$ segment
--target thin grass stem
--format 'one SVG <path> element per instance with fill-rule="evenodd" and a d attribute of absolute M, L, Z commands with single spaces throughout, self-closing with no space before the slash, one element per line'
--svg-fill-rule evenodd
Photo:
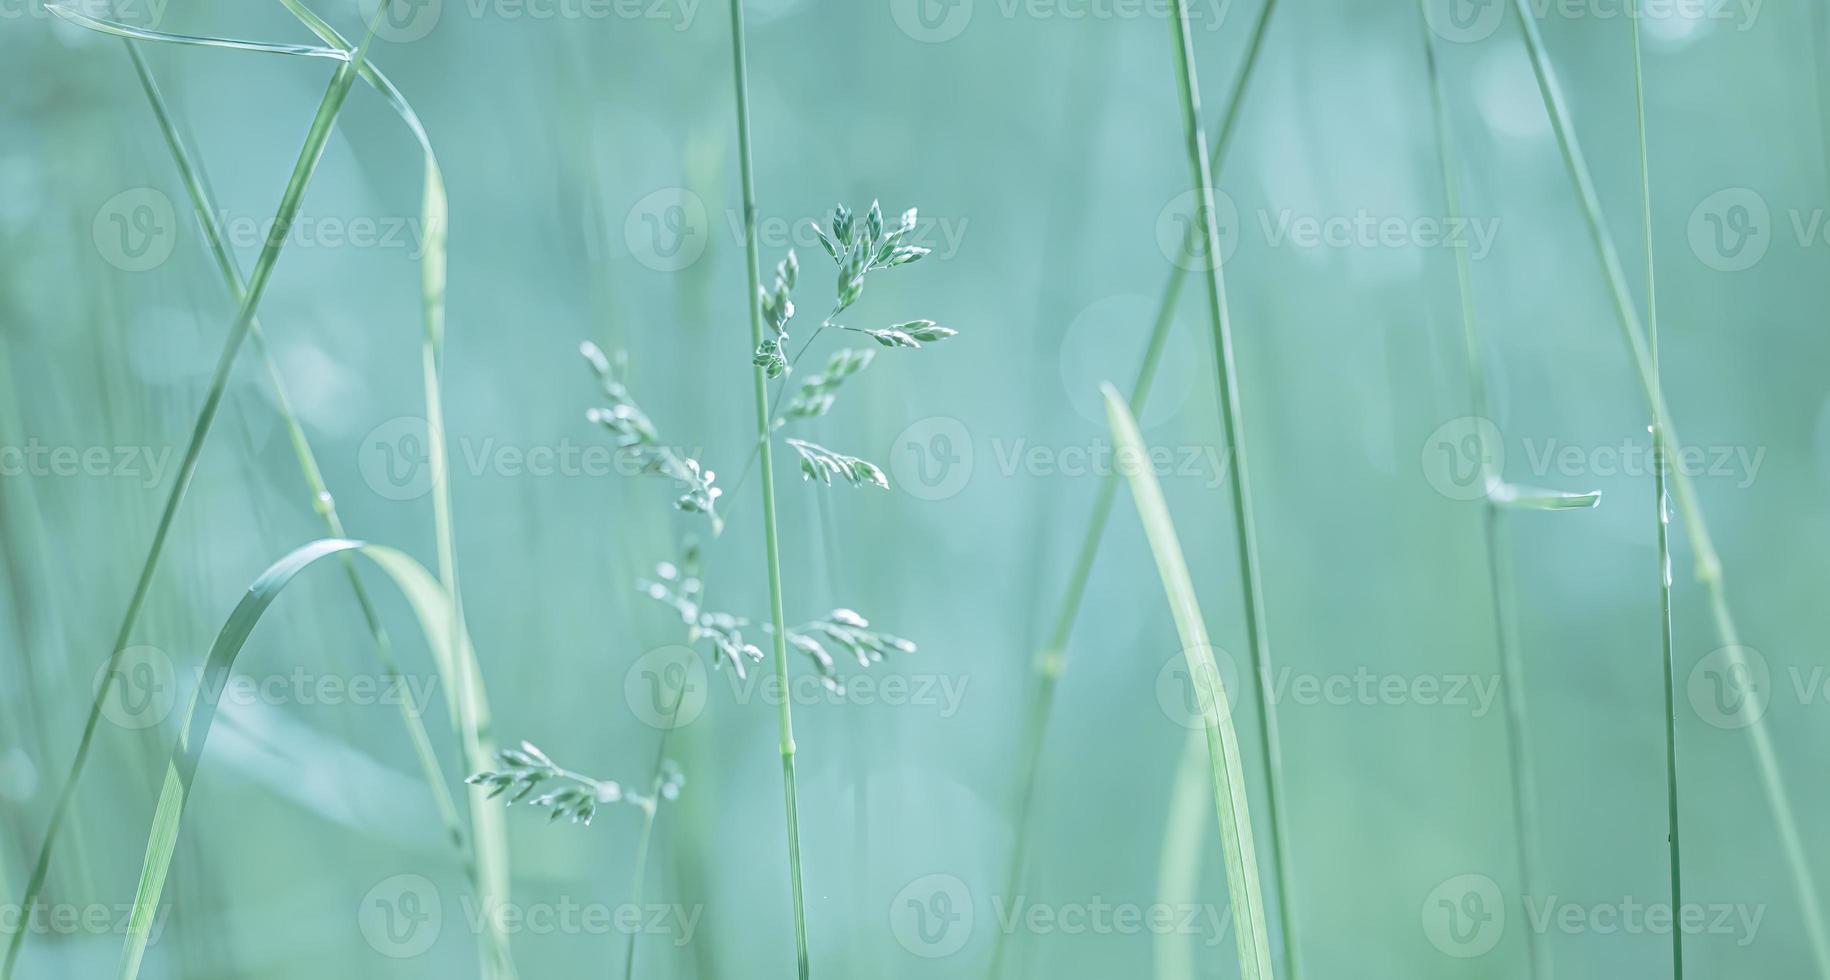
<path fill-rule="evenodd" d="M 1677 740 L 1672 583 L 1669 532 L 1669 505 L 1663 424 L 1656 407 L 1662 399 L 1662 383 L 1659 362 L 1659 344 L 1656 261 L 1654 249 L 1652 203 L 1641 30 L 1637 10 L 1630 8 L 1628 20 L 1631 26 L 1636 108 L 1636 124 L 1642 194 L 1643 238 L 1646 251 L 1647 337 L 1655 393 L 1651 423 L 1654 454 L 1655 526 L 1657 544 L 1661 655 L 1664 692 L 1668 843 L 1671 908 L 1682 908 L 1682 888 Z M 1673 929 L 1671 936 L 1674 980 L 1683 980 L 1683 930 Z"/>
<path fill-rule="evenodd" d="M 1028 857 L 1033 809 L 1040 782 L 1041 760 L 1054 701 L 1073 633 L 1120 484 L 1120 474 L 1111 471 L 1102 478 L 1061 602 L 1045 646 L 1033 663 L 1033 688 L 1025 712 L 1016 770 L 1020 786 L 1014 820 L 1014 840 L 1006 880 L 1005 897 L 1017 894 Z M 1164 288 L 1128 402 L 1134 415 L 1143 413 L 1170 335 L 1188 269 L 1174 262 Z M 1278 0 L 1266 0 L 1254 24 L 1212 152 L 1214 178 L 1216 182 L 1230 147 L 1244 101 L 1257 66 L 1266 30 Z M 988 976 L 999 980 L 1009 934 L 1000 930 L 995 938 Z M 1200 229 L 1190 227 L 1183 254 L 1191 254 Z"/>
<path fill-rule="evenodd" d="M 21 905 L 24 919 L 33 913 L 44 888 L 53 851 L 74 802 L 76 789 L 89 755 L 107 697 L 111 692 L 125 651 L 146 600 L 169 533 L 196 472 L 204 444 L 220 408 L 237 355 L 250 330 L 256 312 L 336 120 L 363 63 L 381 17 L 385 16 L 392 0 L 383 0 L 370 22 L 367 34 L 348 62 L 340 65 L 327 87 L 277 209 L 274 223 L 255 265 L 245 297 L 228 334 L 213 373 L 210 387 L 196 420 L 173 487 L 167 499 L 104 668 L 72 762 L 61 787 Z M 23 926 L 13 929 L 4 963 L 0 965 L 0 980 L 12 979 L 26 932 Z"/>
<path fill-rule="evenodd" d="M 1207 143 L 1203 134 L 1195 53 L 1186 0 L 1172 0 L 1171 26 L 1176 48 L 1176 66 L 1190 179 L 1199 196 L 1199 221 L 1204 237 L 1205 290 L 1215 353 L 1221 422 L 1231 454 L 1228 472 L 1240 583 L 1243 593 L 1244 631 L 1256 674 L 1255 694 L 1271 836 L 1273 876 L 1276 880 L 1281 946 L 1287 977 L 1298 977 L 1297 944 L 1291 908 L 1292 873 L 1288 851 L 1289 824 L 1283 812 L 1281 754 L 1268 639 L 1237 371 L 1235 363 Z"/>
<path fill-rule="evenodd" d="M 748 306 L 753 349 L 763 344 L 764 332 L 761 293 L 760 253 L 751 138 L 745 26 L 743 0 L 730 0 L 733 67 L 745 236 Z M 771 612 L 773 657 L 776 679 L 784 691 L 789 689 L 789 669 L 773 464 L 770 407 L 765 370 L 758 365 L 753 372 L 755 410 L 757 417 L 761 489 Z M 784 788 L 786 828 L 798 973 L 799 980 L 808 980 L 810 966 L 806 929 L 798 819 L 794 740 L 790 698 L 779 698 L 778 721 Z"/>
<path fill-rule="evenodd" d="M 1682 452 L 1683 444 L 1665 400 L 1652 354 L 1597 193 L 1558 80 L 1527 0 L 1515 0 L 1514 9 L 1521 24 L 1524 42 L 1552 128 L 1585 220 L 1628 352 L 1653 418 L 1657 421 L 1664 453 Z M 1756 766 L 1799 903 L 1800 917 L 1817 976 L 1830 979 L 1830 930 L 1766 717 L 1752 712 L 1746 730 Z M 1667 468 L 1667 485 L 1695 552 L 1695 575 L 1707 591 L 1711 618 L 1729 670 L 1748 671 L 1746 653 L 1728 601 L 1722 565 L 1689 475 L 1681 468 Z"/>
<path fill-rule="evenodd" d="M 1521 892 L 1527 896 L 1539 896 L 1541 867 L 1539 809 L 1525 693 L 1523 660 L 1514 635 L 1515 622 L 1514 592 L 1510 578 L 1511 560 L 1502 532 L 1502 504 L 1492 489 L 1503 485 L 1502 474 L 1491 471 L 1491 456 L 1482 454 L 1479 477 L 1487 491 L 1481 500 L 1481 522 L 1489 592 L 1501 679 L 1513 818 L 1517 836 L 1516 859 Z M 1424 57 L 1431 99 L 1432 121 L 1449 221 L 1459 222 L 1463 214 L 1454 144 L 1427 7 L 1420 3 L 1419 8 Z M 1471 410 L 1480 419 L 1490 418 L 1491 411 L 1485 383 L 1486 367 L 1474 299 L 1471 262 L 1465 249 L 1453 249 Z M 1530 976 L 1542 980 L 1554 975 L 1551 957 L 1538 930 L 1527 930 L 1525 943 Z"/>

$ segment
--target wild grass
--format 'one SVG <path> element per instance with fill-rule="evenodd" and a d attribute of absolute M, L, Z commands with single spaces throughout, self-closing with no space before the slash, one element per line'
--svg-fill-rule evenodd
<path fill-rule="evenodd" d="M 196 471 L 202 449 L 219 410 L 236 357 L 249 332 L 259 304 L 333 126 L 363 63 L 380 17 L 384 16 L 391 0 L 380 3 L 362 45 L 336 71 L 319 106 L 276 213 L 274 224 L 254 266 L 247 292 L 226 339 L 173 486 L 165 504 L 112 647 L 71 764 L 66 773 L 20 907 L 29 913 L 36 908 L 48 874 L 51 857 L 74 800 L 75 792 L 123 656 L 143 608 L 170 530 Z M 14 930 L 0 974 L 0 980 L 12 979 L 26 932 L 22 925 Z"/>
<path fill-rule="evenodd" d="M 326 539 L 303 546 L 279 561 L 257 578 L 218 634 L 205 661 L 203 679 L 179 718 L 179 738 L 171 753 L 153 820 L 126 936 L 118 976 L 123 980 L 137 979 L 161 901 L 194 778 L 215 719 L 218 703 L 206 694 L 227 682 L 243 646 L 267 609 L 301 572 L 327 556 L 361 554 L 383 570 L 411 605 L 431 649 L 453 714 L 468 719 L 487 714 L 468 636 L 451 630 L 451 597 L 415 560 L 393 549 L 350 541 Z"/>
<path fill-rule="evenodd" d="M 1149 452 L 1123 397 L 1109 384 L 1102 386 L 1117 459 L 1131 458 L 1131 465 L 1121 465 L 1131 484 L 1133 497 L 1159 571 L 1201 709 L 1226 873 L 1241 980 L 1270 980 L 1274 975 L 1263 897 L 1260 888 L 1250 806 L 1230 703 L 1216 664 L 1199 603 L 1169 511 L 1154 473 L 1143 463 Z"/>
<path fill-rule="evenodd" d="M 1575 493 L 1514 486 L 1493 468 L 1497 447 L 1484 447 L 1477 464 L 1482 493 L 1479 499 L 1489 599 L 1493 610 L 1494 639 L 1500 666 L 1514 825 L 1517 833 L 1517 871 L 1522 892 L 1529 897 L 1541 895 L 1542 860 L 1538 794 L 1525 687 L 1525 667 L 1515 632 L 1516 614 L 1510 554 L 1502 528 L 1506 511 L 1536 510 L 1556 512 L 1598 507 L 1600 493 Z M 1447 214 L 1451 222 L 1463 220 L 1459 173 L 1453 133 L 1427 3 L 1419 3 L 1419 27 L 1431 102 L 1431 116 Z M 1482 420 L 1492 418 L 1486 383 L 1487 364 L 1476 309 L 1471 261 L 1466 249 L 1453 249 L 1471 413 Z M 1526 930 L 1527 966 L 1532 977 L 1545 978 L 1554 974 L 1550 953 L 1539 930 Z"/>
<path fill-rule="evenodd" d="M 1640 18 L 1630 16 L 1634 75 L 1636 132 L 1639 153 L 1644 241 L 1646 253 L 1646 289 L 1648 346 L 1655 393 L 1651 423 L 1654 459 L 1655 530 L 1658 568 L 1657 585 L 1660 601 L 1660 655 L 1664 689 L 1668 856 L 1672 908 L 1682 908 L 1682 887 L 1677 740 L 1677 722 L 1668 493 L 1664 430 L 1656 407 L 1662 400 L 1662 384 L 1660 372 L 1656 258 L 1653 231 L 1651 178 Z M 1674 980 L 1683 980 L 1683 932 L 1674 929 L 1671 936 Z M 1637 13 L 1637 3 L 1629 10 Z"/>
<path fill-rule="evenodd" d="M 1041 761 L 1056 692 L 1066 665 L 1070 643 L 1115 502 L 1120 479 L 1116 472 L 1103 476 L 1061 600 L 1043 651 L 1034 660 L 1017 759 L 1018 795 L 1013 819 L 1014 838 L 1006 874 L 1004 896 L 1016 895 L 1020 887 L 1028 857 L 1033 810 L 1040 779 Z M 1141 413 L 1148 400 L 1173 324 L 1187 270 L 1182 263 L 1172 263 L 1128 402 L 1133 413 Z M 1212 159 L 1216 181 L 1227 156 L 1244 101 L 1259 60 L 1267 28 L 1278 0 L 1266 0 L 1255 20 L 1213 148 Z M 1001 930 L 994 938 L 988 975 L 995 980 L 1001 976 L 1009 935 Z M 1193 242 L 1199 230 L 1189 228 L 1189 242 Z M 1184 255 L 1194 250 L 1185 242 Z"/>
<path fill-rule="evenodd" d="M 1240 583 L 1243 594 L 1244 632 L 1252 657 L 1268 809 L 1271 825 L 1273 874 L 1276 879 L 1283 960 L 1287 976 L 1298 977 L 1298 941 L 1291 911 L 1293 874 L 1288 853 L 1289 823 L 1283 812 L 1281 747 L 1273 691 L 1274 678 L 1270 655 L 1237 370 L 1234 355 L 1207 142 L 1203 133 L 1195 53 L 1186 0 L 1172 0 L 1170 21 L 1176 50 L 1175 62 L 1191 186 L 1197 191 L 1204 248 L 1198 254 L 1206 257 L 1204 284 L 1217 368 L 1217 399 L 1229 454 L 1227 470 Z"/>
<path fill-rule="evenodd" d="M 1608 289 L 1620 331 L 1667 459 L 1684 448 L 1665 398 L 1650 346 L 1606 220 L 1557 75 L 1527 1 L 1515 0 L 1513 7 L 1521 27 L 1525 47 L 1577 201 L 1583 213 L 1604 284 Z M 1766 717 L 1754 712 L 1745 730 L 1798 902 L 1800 917 L 1817 976 L 1830 978 L 1830 932 L 1812 864 L 1807 853 Z M 1695 553 L 1695 575 L 1707 592 L 1715 633 L 1730 669 L 1747 671 L 1746 653 L 1728 601 L 1724 572 L 1691 478 L 1682 467 L 1666 467 L 1666 483 Z"/>
<path fill-rule="evenodd" d="M 426 161 L 422 225 L 426 230 L 422 260 L 422 306 L 426 319 L 424 350 L 435 365 L 442 345 L 444 279 L 445 196 L 443 179 L 428 137 L 414 110 L 388 78 L 357 53 L 357 48 L 297 0 L 281 0 L 300 22 L 332 47 L 325 48 L 167 34 L 85 16 L 62 6 L 51 8 L 58 16 L 92 29 L 123 37 L 139 80 L 180 173 L 208 247 L 236 303 L 246 303 L 248 292 L 234 258 L 224 243 L 207 180 L 178 133 L 163 95 L 133 41 L 188 44 L 234 50 L 329 58 L 343 63 L 377 90 L 412 131 Z M 401 714 L 446 832 L 479 895 L 507 893 L 507 854 L 504 831 L 491 807 L 471 808 L 478 847 L 467 841 L 447 783 L 421 719 L 404 703 Z M 249 316 L 248 334 L 265 368 L 275 402 L 317 510 L 333 539 L 348 536 L 308 439 L 293 409 L 283 378 L 269 352 L 257 316 Z M 354 596 L 387 675 L 399 676 L 390 641 L 348 553 L 341 557 Z M 485 971 L 490 976 L 513 977 L 514 971 L 507 935 L 493 922 L 479 936 Z M 487 728 L 486 714 L 461 719 L 464 755 L 473 761 L 486 757 L 490 747 L 480 731 Z M 428 375 L 428 414 L 437 419 L 442 403 L 435 372 Z M 438 527 L 442 559 L 449 560 L 451 531 L 446 510 Z M 433 475 L 441 501 L 448 487 L 441 469 Z M 483 710 L 480 690 L 464 701 L 474 710 Z M 447 576 L 447 590 L 455 590 L 455 572 Z M 472 671 L 457 678 L 469 685 Z M 435 459 L 442 455 L 442 446 L 433 447 Z M 452 629 L 461 634 L 461 624 L 454 621 Z"/>

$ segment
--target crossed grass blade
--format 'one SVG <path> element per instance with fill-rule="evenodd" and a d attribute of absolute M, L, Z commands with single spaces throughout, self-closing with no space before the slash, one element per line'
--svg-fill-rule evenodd
<path fill-rule="evenodd" d="M 381 17 L 385 17 L 392 0 L 382 0 L 363 42 L 333 75 L 312 122 L 277 209 L 273 225 L 256 262 L 245 297 L 226 338 L 174 484 L 166 502 L 116 636 L 70 766 L 57 799 L 20 907 L 28 913 L 36 907 L 48 875 L 51 857 L 74 801 L 75 791 L 88 758 L 105 704 L 142 608 L 178 510 L 195 475 L 202 449 L 220 408 L 233 365 L 244 341 L 336 120 L 363 63 Z M 0 980 L 12 980 L 26 932 L 22 924 L 12 932 L 4 963 L 0 965 Z"/>
<path fill-rule="evenodd" d="M 1520 24 L 1525 49 L 1573 189 L 1584 218 L 1630 361 L 1659 432 L 1659 446 L 1667 457 L 1684 446 L 1667 405 L 1649 343 L 1611 234 L 1560 83 L 1527 0 L 1514 0 L 1513 9 Z M 1830 932 L 1815 876 L 1803 839 L 1766 717 L 1756 713 L 1745 729 L 1799 905 L 1800 917 L 1817 976 L 1830 979 Z M 1746 653 L 1728 601 L 1724 572 L 1691 478 L 1682 468 L 1665 467 L 1666 484 L 1695 552 L 1695 575 L 1708 594 L 1710 615 L 1730 670 L 1747 671 Z"/>

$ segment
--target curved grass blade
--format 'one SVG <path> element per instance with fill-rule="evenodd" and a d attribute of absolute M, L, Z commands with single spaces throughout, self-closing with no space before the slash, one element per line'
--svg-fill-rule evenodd
<path fill-rule="evenodd" d="M 471 661 L 462 654 L 469 639 L 449 632 L 451 599 L 430 574 L 412 558 L 393 549 L 346 540 L 327 539 L 309 543 L 282 558 L 257 578 L 220 631 L 206 659 L 202 680 L 180 718 L 180 735 L 169 762 L 152 824 L 118 974 L 121 980 L 135 980 L 139 974 L 150 933 L 164 889 L 193 782 L 215 718 L 217 704 L 204 695 L 227 681 L 245 642 L 268 608 L 300 573 L 322 559 L 336 555 L 362 554 L 382 569 L 409 602 L 432 651 L 442 684 L 448 690 L 478 691 Z"/>
<path fill-rule="evenodd" d="M 1147 466 L 1125 465 L 1135 504 L 1155 558 L 1201 707 L 1242 980 L 1268 980 L 1274 976 L 1247 791 L 1232 714 L 1179 541 L 1157 479 Z M 1134 418 L 1118 390 L 1107 384 L 1102 387 L 1113 436 L 1116 459 L 1144 460 L 1149 456 Z"/>
<path fill-rule="evenodd" d="M 271 228 L 253 270 L 247 294 L 228 333 L 172 489 L 165 504 L 110 653 L 78 743 L 76 753 L 57 798 L 21 905 L 22 921 L 34 911 L 48 875 L 51 856 L 68 815 L 102 715 L 102 707 L 111 691 L 124 653 L 145 602 L 166 541 L 197 468 L 200 456 L 225 394 L 228 378 L 253 320 L 333 128 L 382 17 L 386 16 L 393 0 L 382 0 L 369 24 L 367 34 L 348 62 L 342 63 L 329 82 L 284 191 Z M 11 980 L 27 930 L 21 925 L 13 929 L 4 963 L 0 965 L 0 980 Z"/>
<path fill-rule="evenodd" d="M 1683 908 L 1681 863 L 1672 584 L 1669 532 L 1669 501 L 1663 425 L 1655 407 L 1661 399 L 1656 397 L 1650 425 L 1654 447 L 1655 528 L 1659 573 L 1661 660 L 1664 689 L 1668 840 L 1667 849 L 1672 909 Z M 1658 306 L 1644 76 L 1638 4 L 1629 7 L 1636 102 L 1636 131 L 1640 161 L 1644 246 L 1646 250 L 1648 345 L 1655 391 L 1663 392 L 1659 366 Z M 1674 929 L 1671 936 L 1674 980 L 1683 980 L 1683 931 Z"/>
<path fill-rule="evenodd" d="M 1569 177 L 1586 222 L 1603 279 L 1609 291 L 1623 339 L 1651 413 L 1658 423 L 1666 459 L 1684 447 L 1663 394 L 1658 373 L 1584 154 L 1577 139 L 1568 106 L 1527 0 L 1513 2 L 1529 59 Z M 1816 974 L 1830 979 L 1830 931 L 1813 868 L 1807 853 L 1765 715 L 1756 712 L 1745 730 L 1794 887 Z M 1691 479 L 1683 468 L 1666 468 L 1668 486 L 1696 555 L 1695 575 L 1708 592 L 1714 628 L 1731 670 L 1748 671 L 1745 651 L 1728 602 L 1724 573 Z"/>
<path fill-rule="evenodd" d="M 67 21 L 85 28 L 125 39 L 199 46 L 222 49 L 329 59 L 342 62 L 351 61 L 351 51 L 303 45 L 258 42 L 216 37 L 183 35 L 151 30 L 108 19 L 92 17 L 60 4 L 46 4 L 46 10 Z"/>
<path fill-rule="evenodd" d="M 1186 0 L 1171 0 L 1171 27 L 1176 50 L 1175 63 L 1190 178 L 1201 207 L 1197 219 L 1202 231 L 1207 270 L 1204 282 L 1217 369 L 1217 396 L 1223 429 L 1231 456 L 1227 470 L 1244 612 L 1243 627 L 1255 674 L 1254 693 L 1266 784 L 1265 797 L 1270 820 L 1272 872 L 1277 885 L 1282 950 L 1287 974 L 1298 977 L 1298 944 L 1292 908 L 1293 871 L 1289 854 L 1289 823 L 1283 811 L 1281 745 L 1265 609 L 1240 396 L 1210 166 L 1202 125 L 1195 53 Z"/>
<path fill-rule="evenodd" d="M 125 45 L 190 197 L 207 245 L 235 302 L 241 303 L 245 296 L 245 285 L 234 257 L 226 247 L 216 219 L 218 212 L 200 168 L 178 133 L 162 93 L 137 47 L 129 41 Z M 285 382 L 268 349 L 258 317 L 250 325 L 250 340 L 266 371 L 275 402 L 312 497 L 313 507 L 323 518 L 328 534 L 335 539 L 348 536 L 303 428 L 293 410 Z M 447 834 L 478 891 L 482 893 L 481 871 L 421 718 L 402 703 L 402 718 Z M 443 201 L 442 181 L 425 130 L 396 88 L 380 71 L 366 62 L 361 68 L 364 79 L 381 92 L 414 133 L 427 159 L 428 181 L 439 185 L 438 198 Z M 351 559 L 345 555 L 343 562 L 353 594 L 376 646 L 385 672 L 397 674 L 391 644 Z M 512 976 L 512 960 L 506 933 L 498 918 L 491 916 L 489 927 L 480 939 L 495 970 Z M 492 855 L 506 852 L 506 841 L 496 841 L 485 848 Z M 248 49 L 286 54 L 273 45 Z M 489 831 L 487 822 L 476 831 Z"/>
<path fill-rule="evenodd" d="M 1020 785 L 1013 825 L 1016 833 L 1007 873 L 1004 895 L 1013 897 L 1019 891 L 1027 858 L 1032 809 L 1038 792 L 1040 764 L 1056 690 L 1065 667 L 1068 648 L 1119 488 L 1119 474 L 1110 471 L 1102 478 L 1079 550 L 1046 645 L 1034 662 L 1034 687 L 1026 710 L 1016 769 Z M 1148 400 L 1170 334 L 1187 269 L 1181 263 L 1173 263 L 1128 401 L 1134 414 L 1141 413 Z M 1266 0 L 1255 22 L 1212 152 L 1213 172 L 1216 183 L 1230 145 L 1259 57 L 1268 25 L 1278 0 Z M 1001 929 L 995 937 L 988 977 L 1000 980 L 1009 933 Z M 1192 243 L 1200 231 L 1191 226 L 1187 242 Z M 1183 254 L 1193 254 L 1192 244 L 1185 244 Z"/>

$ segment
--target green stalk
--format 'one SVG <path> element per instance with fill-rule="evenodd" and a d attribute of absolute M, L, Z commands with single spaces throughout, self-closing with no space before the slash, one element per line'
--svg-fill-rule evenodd
<path fill-rule="evenodd" d="M 217 210 L 199 165 L 195 163 L 171 119 L 167 103 L 136 45 L 127 40 L 124 44 L 188 193 L 206 242 L 235 303 L 243 302 L 246 292 L 241 273 L 217 226 Z M 293 407 L 284 379 L 268 348 L 257 317 L 250 323 L 250 340 L 265 369 L 276 404 L 312 500 L 313 509 L 320 514 L 330 537 L 340 539 L 349 537 L 314 452 Z M 431 792 L 445 832 L 473 886 L 481 888 L 481 878 L 456 805 L 422 719 L 404 702 L 400 710 L 413 750 Z M 386 675 L 393 679 L 401 676 L 390 640 L 351 556 L 347 553 L 339 556 L 352 592 Z M 506 960 L 505 937 L 490 935 L 484 941 L 497 944 L 486 955 Z M 374 73 L 369 64 L 361 67 L 365 79 Z"/>
<path fill-rule="evenodd" d="M 1518 835 L 1516 858 L 1521 891 L 1527 896 L 1540 896 L 1539 811 L 1526 710 L 1523 661 L 1512 631 L 1516 622 L 1510 575 L 1511 560 L 1501 533 L 1503 495 L 1494 493 L 1502 475 L 1490 471 L 1490 457 L 1482 455 L 1480 476 L 1487 491 L 1481 500 L 1481 520 L 1490 600 L 1493 610 L 1496 648 L 1505 692 L 1504 712 L 1514 824 Z M 1432 118 L 1449 220 L 1459 222 L 1462 211 L 1453 142 L 1427 8 L 1419 4 L 1425 63 L 1431 95 Z M 1454 251 L 1472 413 L 1483 419 L 1491 417 L 1485 382 L 1485 366 L 1474 301 L 1471 264 L 1465 248 Z M 1553 974 L 1552 962 L 1539 930 L 1526 930 L 1526 944 L 1529 975 L 1540 980 Z"/>
<path fill-rule="evenodd" d="M 1020 886 L 1028 853 L 1031 816 L 1040 778 L 1040 765 L 1050 717 L 1072 634 L 1116 498 L 1120 476 L 1113 471 L 1102 478 L 1082 541 L 1046 645 L 1033 664 L 1035 688 L 1027 705 L 1018 759 L 1020 787 L 1014 824 L 1015 836 L 1004 896 L 1014 896 Z M 1133 413 L 1142 414 L 1169 338 L 1187 269 L 1173 262 L 1128 402 Z M 1216 182 L 1235 133 L 1240 111 L 1256 67 L 1269 20 L 1278 0 L 1266 0 L 1254 25 L 1213 150 L 1213 171 Z M 1000 930 L 995 938 L 989 974 L 992 980 L 1000 980 L 1008 933 Z M 1199 231 L 1191 226 L 1183 254 L 1190 254 Z"/>
<path fill-rule="evenodd" d="M 1176 64 L 1190 178 L 1199 194 L 1200 216 L 1210 268 L 1205 283 L 1218 371 L 1218 396 L 1222 424 L 1232 457 L 1228 471 L 1237 546 L 1237 562 L 1243 596 L 1245 638 L 1252 652 L 1256 680 L 1255 689 L 1272 845 L 1273 876 L 1276 882 L 1283 958 L 1288 976 L 1298 977 L 1297 948 L 1290 906 L 1291 875 L 1287 841 L 1289 825 L 1284 816 L 1279 788 L 1281 781 L 1281 756 L 1264 608 L 1255 528 L 1238 387 L 1207 146 L 1202 127 L 1195 53 L 1188 21 L 1187 0 L 1172 0 L 1171 26 L 1177 52 Z"/>
<path fill-rule="evenodd" d="M 1653 419 L 1658 420 L 1661 447 L 1680 452 L 1683 446 L 1658 381 L 1658 373 L 1583 153 L 1577 139 L 1561 88 L 1526 0 L 1514 0 L 1527 51 L 1574 190 L 1584 215 L 1628 352 Z M 1757 714 L 1746 728 L 1756 766 L 1795 889 L 1801 918 L 1818 977 L 1830 978 L 1830 933 L 1826 932 L 1826 917 L 1765 716 Z M 1667 484 L 1696 553 L 1696 576 L 1708 593 L 1712 620 L 1732 670 L 1749 668 L 1727 597 L 1723 571 L 1690 477 L 1681 467 L 1667 470 Z"/>
<path fill-rule="evenodd" d="M 1158 481 L 1147 466 L 1125 466 L 1134 501 L 1159 572 L 1201 709 L 1216 814 L 1226 874 L 1241 980 L 1272 980 L 1274 973 L 1259 877 L 1249 801 L 1230 701 L 1212 654 L 1212 648 L 1180 543 Z M 1107 384 L 1102 387 L 1116 452 L 1140 461 L 1148 455 L 1136 422 L 1116 390 Z"/>
<path fill-rule="evenodd" d="M 761 345 L 764 337 L 761 303 L 760 247 L 756 217 L 743 0 L 730 0 L 733 65 L 745 234 L 747 278 L 752 350 Z M 765 370 L 757 366 L 753 374 L 755 406 L 759 439 L 763 513 L 772 622 L 772 641 L 776 679 L 784 691 L 789 690 L 789 670 L 773 469 L 770 411 Z M 790 698 L 782 697 L 779 704 L 778 720 L 784 787 L 786 827 L 799 980 L 807 980 L 810 971 L 803 892 L 795 769 L 795 753 Z"/>
<path fill-rule="evenodd" d="M 221 404 L 236 357 L 250 330 L 256 312 L 336 120 L 363 63 L 381 16 L 385 16 L 392 0 L 382 0 L 350 62 L 340 65 L 327 87 L 277 209 L 274 224 L 255 265 L 248 289 L 220 354 L 206 398 L 198 416 L 175 483 L 165 505 L 115 639 L 71 765 L 60 790 L 21 905 L 22 923 L 35 909 L 47 878 L 52 853 L 74 801 L 75 792 L 123 655 L 148 594 L 169 532 L 195 473 L 203 447 Z M 26 930 L 22 927 L 14 929 L 0 973 L 0 980 L 12 980 Z"/>
<path fill-rule="evenodd" d="M 677 695 L 670 715 L 668 727 L 663 730 L 658 741 L 650 793 L 645 805 L 643 823 L 636 847 L 631 889 L 631 904 L 638 909 L 642 908 L 648 859 L 653 831 L 665 779 L 666 749 L 670 736 L 674 730 L 685 695 L 684 687 Z M 640 930 L 632 930 L 627 939 L 623 975 L 625 980 L 634 980 L 636 941 Z"/>
<path fill-rule="evenodd" d="M 1682 909 L 1680 834 L 1672 586 L 1669 534 L 1669 503 L 1662 420 L 1656 409 L 1660 399 L 1655 397 L 1651 423 L 1655 469 L 1655 525 L 1659 570 L 1661 662 L 1664 682 L 1668 840 L 1668 860 L 1671 885 L 1671 908 Z M 1655 392 L 1662 392 L 1659 358 L 1658 314 L 1646 108 L 1640 26 L 1636 9 L 1630 7 L 1638 142 L 1647 269 L 1647 315 L 1648 345 Z M 1683 980 L 1683 930 L 1672 929 L 1673 980 Z"/>

